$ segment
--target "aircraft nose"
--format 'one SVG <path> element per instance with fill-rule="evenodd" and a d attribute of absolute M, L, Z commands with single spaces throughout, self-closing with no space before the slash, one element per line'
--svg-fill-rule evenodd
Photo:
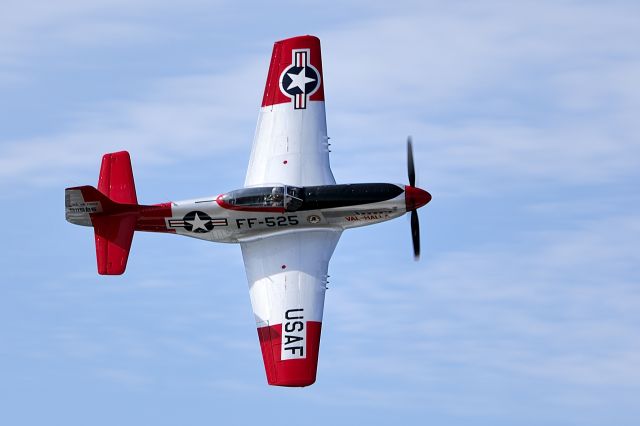
<path fill-rule="evenodd" d="M 431 201 L 432 197 L 430 193 L 424 190 L 417 187 L 405 186 L 405 194 L 406 210 L 409 211 L 416 210 Z"/>

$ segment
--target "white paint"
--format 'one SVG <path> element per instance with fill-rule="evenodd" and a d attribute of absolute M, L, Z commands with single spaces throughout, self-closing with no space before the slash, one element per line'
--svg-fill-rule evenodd
<path fill-rule="evenodd" d="M 285 311 L 292 309 L 304 309 L 304 321 L 322 321 L 326 279 L 329 262 L 342 231 L 328 230 L 317 230 L 313 232 L 290 232 L 248 242 L 241 243 L 242 252 L 249 286 L 252 306 L 256 321 L 258 327 L 283 323 Z"/>
<path fill-rule="evenodd" d="M 325 110 L 325 102 L 309 101 L 305 109 L 295 110 L 292 102 L 263 107 L 260 111 L 252 150 L 244 186 L 257 186 L 276 183 L 298 186 L 325 185 L 336 184 L 330 168 Z"/>

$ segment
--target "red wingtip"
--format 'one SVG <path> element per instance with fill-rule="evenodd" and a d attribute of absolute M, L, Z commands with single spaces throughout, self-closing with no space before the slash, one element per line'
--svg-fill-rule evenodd
<path fill-rule="evenodd" d="M 305 35 L 277 41 L 274 46 L 262 102 L 262 107 L 285 103 L 292 103 L 294 109 L 304 109 L 309 101 L 324 101 L 324 95 L 320 41 L 316 36 Z"/>
<path fill-rule="evenodd" d="M 306 321 L 306 347 L 305 358 L 281 360 L 282 328 L 282 324 L 258 328 L 258 332 L 268 383 L 273 386 L 296 387 L 303 387 L 308 386 L 314 383 L 316 379 L 316 375 L 318 359 L 321 328 L 321 323 L 314 321 Z"/>

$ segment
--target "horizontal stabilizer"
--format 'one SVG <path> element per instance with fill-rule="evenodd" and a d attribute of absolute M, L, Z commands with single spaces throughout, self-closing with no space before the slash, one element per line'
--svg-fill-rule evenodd
<path fill-rule="evenodd" d="M 120 275 L 125 271 L 134 232 L 137 217 L 136 213 L 114 216 L 96 216 L 92 219 L 94 227 L 98 273 L 102 275 Z"/>
<path fill-rule="evenodd" d="M 125 150 L 120 152 L 108 153 L 103 156 L 98 184 L 98 190 L 112 200 L 118 203 L 133 204 L 137 204 L 137 199 L 133 175 L 129 153 Z"/>

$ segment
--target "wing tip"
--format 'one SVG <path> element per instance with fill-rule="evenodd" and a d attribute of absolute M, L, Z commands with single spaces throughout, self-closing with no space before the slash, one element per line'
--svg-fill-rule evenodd
<path fill-rule="evenodd" d="M 268 380 L 268 384 L 272 386 L 287 387 L 306 387 L 311 385 L 315 383 L 316 379 L 315 374 L 314 377 L 295 380 L 288 380 L 274 381 Z"/>
<path fill-rule="evenodd" d="M 304 34 L 306 35 L 300 35 L 291 37 L 276 41 L 275 44 L 281 44 L 298 42 L 305 41 L 315 41 L 320 42 L 320 39 L 316 36 L 308 34 Z"/>
<path fill-rule="evenodd" d="M 321 321 L 306 321 L 306 343 L 304 351 L 305 358 L 281 360 L 282 330 L 282 324 L 262 327 L 257 329 L 259 337 L 268 384 L 272 386 L 289 387 L 305 387 L 314 384 L 316 380 L 320 339 L 321 331 Z"/>
<path fill-rule="evenodd" d="M 312 35 L 301 35 L 276 41 L 274 44 L 262 102 L 262 107 L 272 106 L 277 104 L 290 103 L 298 110 L 305 109 L 308 102 L 313 101 L 324 101 L 324 91 L 320 39 Z M 303 76 L 299 78 L 301 70 L 305 70 Z"/>

